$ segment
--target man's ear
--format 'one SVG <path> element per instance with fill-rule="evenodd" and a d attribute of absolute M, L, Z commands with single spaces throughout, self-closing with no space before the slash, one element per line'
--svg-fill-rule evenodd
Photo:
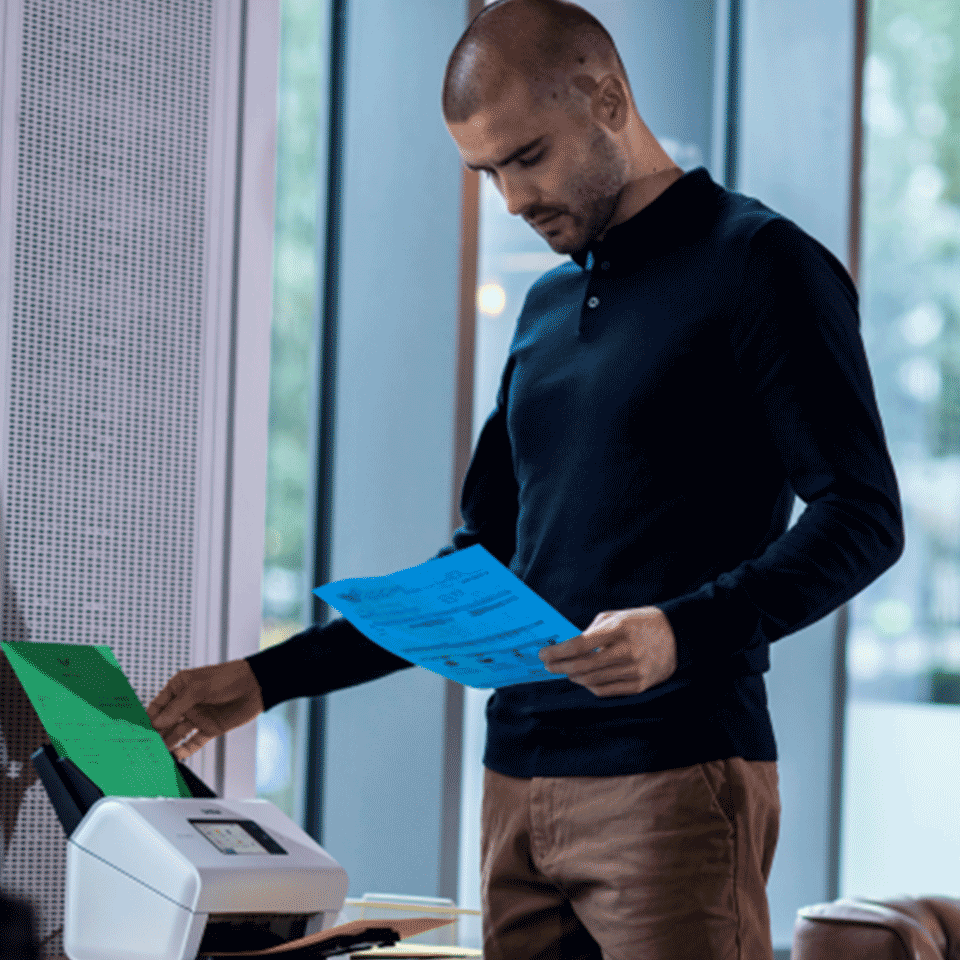
<path fill-rule="evenodd" d="M 596 84 L 597 88 L 593 95 L 594 109 L 598 109 L 600 113 L 599 119 L 615 133 L 620 133 L 627 123 L 630 102 L 626 89 L 621 79 L 614 74 L 608 74 Z"/>

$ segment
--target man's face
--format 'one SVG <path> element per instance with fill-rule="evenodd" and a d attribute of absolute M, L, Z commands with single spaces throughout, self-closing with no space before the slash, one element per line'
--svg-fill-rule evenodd
<path fill-rule="evenodd" d="M 447 124 L 467 167 L 484 170 L 503 195 L 510 213 L 522 216 L 557 253 L 571 254 L 585 248 L 602 233 L 613 216 L 626 179 L 626 164 L 605 128 L 591 118 L 588 105 L 579 110 L 536 108 L 526 83 L 519 80 L 505 88 L 492 104 L 483 107 L 464 124 Z"/>

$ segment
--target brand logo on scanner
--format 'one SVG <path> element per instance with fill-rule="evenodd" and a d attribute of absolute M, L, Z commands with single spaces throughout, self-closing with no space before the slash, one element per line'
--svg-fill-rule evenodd
<path fill-rule="evenodd" d="M 210 814 L 217 815 L 223 813 L 218 809 L 214 808 L 202 808 L 202 813 L 206 814 Z"/>

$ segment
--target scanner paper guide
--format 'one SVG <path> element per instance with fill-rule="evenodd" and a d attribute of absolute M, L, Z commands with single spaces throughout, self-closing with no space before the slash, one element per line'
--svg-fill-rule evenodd
<path fill-rule="evenodd" d="M 402 658 L 470 687 L 487 688 L 563 678 L 546 670 L 537 654 L 541 648 L 578 636 L 582 632 L 535 593 L 480 545 L 476 545 L 387 576 L 339 580 L 312 591 L 337 610 L 369 639 Z"/>
<path fill-rule="evenodd" d="M 188 797 L 192 796 L 161 736 L 154 730 L 145 711 L 108 645 L 97 645 L 19 641 L 0 644 L 59 755 L 68 758 L 108 796 L 157 797 Z"/>

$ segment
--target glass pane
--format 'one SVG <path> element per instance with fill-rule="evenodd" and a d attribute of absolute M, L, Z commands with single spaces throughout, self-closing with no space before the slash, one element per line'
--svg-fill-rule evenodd
<path fill-rule="evenodd" d="M 317 222 L 322 99 L 323 27 L 327 13 L 327 0 L 282 0 L 281 15 L 274 264 L 274 285 L 267 485 L 267 519 L 263 583 L 261 649 L 288 638 L 310 622 L 312 615 L 309 594 L 311 571 L 305 570 L 305 551 L 311 514 L 308 498 L 312 496 L 311 431 L 317 411 L 313 409 L 314 392 L 311 380 L 317 286 Z M 257 752 L 257 792 L 302 823 L 306 735 L 307 701 L 297 700 L 278 705 L 258 719 Z"/>
<path fill-rule="evenodd" d="M 960 691 L 960 17 L 954 0 L 873 0 L 869 7 L 864 89 L 863 265 L 861 283 L 863 333 L 904 504 L 908 546 L 900 562 L 853 601 L 847 655 L 849 683 L 845 760 L 842 892 L 879 896 L 903 890 L 945 892 L 960 885 L 951 869 L 960 850 L 960 839 L 946 827 L 954 819 L 937 806 L 940 779 L 956 784 Z"/>
<path fill-rule="evenodd" d="M 876 0 L 871 4 L 864 86 L 865 145 L 862 296 L 863 333 L 876 382 L 878 399 L 903 496 L 907 528 L 907 552 L 898 564 L 853 601 L 849 653 L 850 694 L 852 698 L 904 702 L 960 703 L 960 247 L 960 62 L 956 49 L 960 39 L 960 19 L 951 0 Z"/>

